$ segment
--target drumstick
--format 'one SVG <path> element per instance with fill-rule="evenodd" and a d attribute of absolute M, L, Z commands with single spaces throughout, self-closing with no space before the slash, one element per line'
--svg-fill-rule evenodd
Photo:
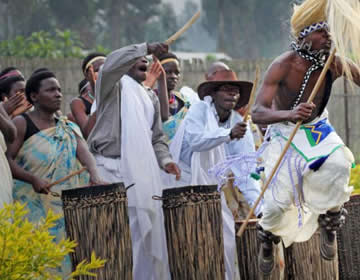
<path fill-rule="evenodd" d="M 176 41 L 192 24 L 200 17 L 200 11 L 198 11 L 183 27 L 170 37 L 165 41 L 165 44 L 170 45 Z"/>
<path fill-rule="evenodd" d="M 289 138 L 285 146 L 270 175 L 266 183 L 263 188 L 263 189 L 255 203 L 251 209 L 246 219 L 239 230 L 237 234 L 238 237 L 241 237 L 247 225 L 250 218 L 253 214 L 261 199 L 271 182 L 281 162 L 290 146 L 291 143 L 297 131 L 302 123 L 302 121 L 298 121 Z M 307 101 L 307 103 L 311 103 L 315 97 L 321 85 L 330 66 L 335 56 L 336 49 L 334 49 L 328 59 L 316 83 L 310 96 Z"/>
<path fill-rule="evenodd" d="M 56 185 L 64 182 L 75 176 L 80 174 L 86 170 L 88 169 L 85 167 L 84 167 L 79 170 L 75 171 L 72 173 L 54 182 L 49 184 L 46 188 L 49 189 L 54 186 Z"/>
<path fill-rule="evenodd" d="M 246 111 L 244 115 L 244 122 L 247 122 L 251 111 L 251 109 L 255 101 L 255 97 L 257 85 L 259 80 L 260 73 L 260 69 L 258 65 L 256 67 L 256 71 L 255 78 L 252 89 L 249 100 L 248 105 L 248 109 L 247 107 Z"/>

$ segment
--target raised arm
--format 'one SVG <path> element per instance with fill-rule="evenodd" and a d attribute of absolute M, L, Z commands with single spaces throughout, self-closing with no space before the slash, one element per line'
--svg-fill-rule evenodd
<path fill-rule="evenodd" d="M 11 143 L 16 139 L 17 131 L 15 126 L 10 119 L 3 106 L 3 103 L 0 103 L 0 129 L 4 136 L 5 140 L 7 143 Z"/>
<path fill-rule="evenodd" d="M 78 125 L 79 126 L 82 133 L 85 134 L 85 128 L 89 118 L 85 111 L 85 106 L 82 100 L 78 98 L 75 98 L 71 101 L 70 106 L 71 111 L 73 118 L 74 116 L 75 121 Z"/>

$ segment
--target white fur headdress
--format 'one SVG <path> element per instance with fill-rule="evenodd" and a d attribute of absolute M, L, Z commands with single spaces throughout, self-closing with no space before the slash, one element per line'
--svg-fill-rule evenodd
<path fill-rule="evenodd" d="M 360 64 L 360 0 L 305 0 L 301 5 L 294 5 L 294 12 L 291 19 L 291 29 L 292 35 L 296 38 L 300 38 L 306 36 L 314 30 L 321 28 L 319 24 L 327 23 L 327 28 L 330 30 L 331 38 L 338 55 L 343 63 L 345 71 L 348 77 L 351 77 L 350 70 L 346 62 L 348 56 L 358 67 Z"/>

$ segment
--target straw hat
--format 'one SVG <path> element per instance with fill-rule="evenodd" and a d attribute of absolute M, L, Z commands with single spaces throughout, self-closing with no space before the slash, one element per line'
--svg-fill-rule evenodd
<path fill-rule="evenodd" d="M 251 82 L 243 81 L 239 81 L 237 78 L 236 73 L 230 70 L 223 70 L 215 73 L 214 80 L 202 82 L 198 87 L 198 94 L 201 100 L 208 95 L 210 95 L 216 91 L 220 86 L 224 85 L 228 85 L 237 86 L 240 91 L 240 97 L 236 106 L 235 105 L 235 109 L 239 108 L 247 104 L 249 100 L 253 84 Z"/>

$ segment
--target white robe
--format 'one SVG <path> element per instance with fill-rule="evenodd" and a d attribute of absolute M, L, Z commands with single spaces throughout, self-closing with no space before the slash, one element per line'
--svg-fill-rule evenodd
<path fill-rule="evenodd" d="M 135 280 L 165 280 L 170 279 L 166 241 L 161 203 L 152 199 L 152 195 L 161 195 L 163 187 L 160 177 L 160 170 L 152 144 L 152 133 L 151 129 L 154 119 L 154 106 L 145 89 L 126 74 L 121 80 L 122 87 L 121 112 L 122 125 L 121 138 L 121 158 L 107 158 L 99 155 L 95 156 L 100 175 L 105 182 L 124 182 L 126 186 L 135 183 L 127 192 L 133 255 L 133 275 Z"/>

